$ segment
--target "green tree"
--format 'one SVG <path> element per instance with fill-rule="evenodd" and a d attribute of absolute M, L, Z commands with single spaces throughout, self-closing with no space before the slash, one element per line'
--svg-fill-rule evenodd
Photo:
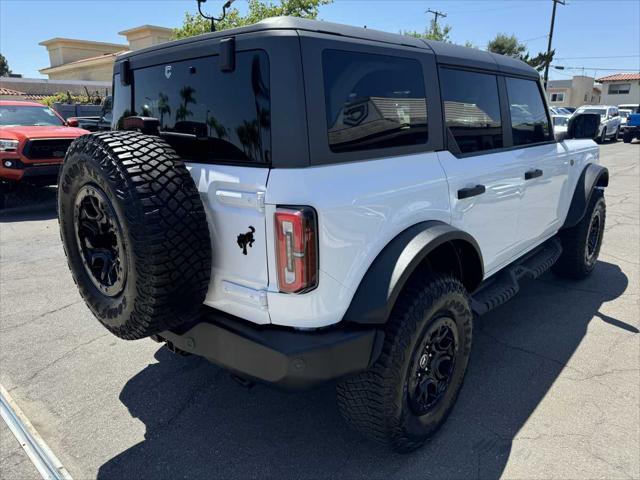
<path fill-rule="evenodd" d="M 423 38 L 423 39 L 439 41 L 447 43 L 451 43 L 449 36 L 451 30 L 451 26 L 447 24 L 447 25 L 442 26 L 432 19 L 428 28 L 422 33 L 414 31 L 403 31 L 402 34 L 418 38 Z"/>
<path fill-rule="evenodd" d="M 225 19 L 216 23 L 216 30 L 223 30 L 252 24 L 269 17 L 282 16 L 291 16 L 316 19 L 320 6 L 332 3 L 333 0 L 279 0 L 279 4 L 275 4 L 269 1 L 253 0 L 248 0 L 248 12 L 243 16 L 236 7 L 228 10 Z M 182 27 L 174 29 L 174 36 L 178 39 L 202 34 L 210 31 L 210 20 L 204 18 L 197 14 L 186 12 Z M 208 12 L 216 16 L 221 12 Z"/>
<path fill-rule="evenodd" d="M 508 35 L 500 33 L 488 43 L 487 48 L 491 52 L 513 57 L 524 61 L 534 68 L 539 71 L 543 70 L 547 62 L 551 63 L 555 52 L 553 49 L 548 55 L 546 52 L 541 52 L 532 57 L 530 55 L 525 44 L 520 43 L 515 35 Z"/>
<path fill-rule="evenodd" d="M 12 73 L 10 69 L 7 61 L 5 57 L 0 52 L 0 75 L 1 77 L 10 75 Z"/>

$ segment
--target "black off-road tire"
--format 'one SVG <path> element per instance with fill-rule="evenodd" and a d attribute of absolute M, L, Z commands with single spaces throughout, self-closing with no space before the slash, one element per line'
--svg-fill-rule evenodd
<path fill-rule="evenodd" d="M 560 276 L 577 280 L 582 279 L 590 275 L 595 267 L 601 246 L 603 237 L 606 217 L 606 206 L 603 189 L 596 188 L 592 194 L 585 214 L 578 224 L 573 227 L 563 230 L 559 234 L 563 250 L 561 256 L 552 268 L 553 272 Z M 594 221 L 596 217 L 598 222 L 597 231 L 597 239 L 590 248 L 588 244 Z"/>
<path fill-rule="evenodd" d="M 149 336 L 191 320 L 197 315 L 207 292 L 211 271 L 211 242 L 204 208 L 193 180 L 184 164 L 169 145 L 159 138 L 129 131 L 114 131 L 81 136 L 72 143 L 67 153 L 59 178 L 58 208 L 61 237 L 70 270 L 82 296 L 91 311 L 107 329 L 120 338 L 133 340 Z M 109 295 L 100 289 L 86 264 L 86 241 L 81 246 L 76 227 L 80 192 L 99 192 L 106 209 L 113 214 L 109 225 L 121 232 L 121 257 L 118 271 L 122 270 L 120 291 Z"/>
<path fill-rule="evenodd" d="M 472 314 L 467 293 L 463 285 L 452 276 L 438 274 L 412 282 L 399 297 L 386 327 L 384 344 L 380 357 L 369 370 L 343 380 L 336 386 L 339 410 L 349 425 L 369 438 L 386 445 L 399 452 L 409 452 L 419 447 L 438 430 L 446 420 L 454 405 L 463 381 L 471 349 L 472 333 Z M 458 339 L 454 365 L 450 382 L 439 402 L 425 414 L 417 414 L 411 407 L 408 393 L 409 378 L 413 373 L 416 355 L 420 354 L 422 343 L 431 326 L 446 316 L 454 320 Z"/>
<path fill-rule="evenodd" d="M 631 142 L 633 139 L 633 135 L 629 132 L 625 132 L 623 136 L 623 142 L 626 143 L 631 143 Z"/>

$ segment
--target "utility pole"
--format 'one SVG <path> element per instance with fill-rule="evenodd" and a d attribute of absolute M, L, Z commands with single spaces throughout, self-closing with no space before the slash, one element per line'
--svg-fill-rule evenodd
<path fill-rule="evenodd" d="M 444 18 L 447 16 L 445 13 L 438 11 L 430 9 L 429 9 L 424 13 L 432 13 L 434 16 L 434 22 L 436 26 L 437 24 L 439 15 L 440 16 Z"/>
<path fill-rule="evenodd" d="M 544 74 L 544 86 L 546 90 L 548 79 L 548 74 L 551 61 L 549 57 L 551 53 L 552 40 L 554 28 L 556 9 L 558 3 L 565 6 L 565 0 L 553 0 L 553 7 L 551 20 L 549 37 L 548 39 L 547 56 Z"/>

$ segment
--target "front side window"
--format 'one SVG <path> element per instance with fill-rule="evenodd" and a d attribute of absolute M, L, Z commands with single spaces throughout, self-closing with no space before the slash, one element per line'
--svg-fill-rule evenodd
<path fill-rule="evenodd" d="M 629 94 L 631 84 L 629 83 L 623 83 L 619 84 L 610 84 L 608 87 L 608 93 L 611 94 Z"/>
<path fill-rule="evenodd" d="M 427 143 L 427 110 L 425 90 L 421 64 L 416 60 L 382 55 L 332 50 L 324 50 L 322 57 L 327 128 L 329 146 L 334 153 L 421 144 Z"/>
<path fill-rule="evenodd" d="M 509 101 L 513 142 L 514 146 L 520 145 L 524 145 L 552 140 L 552 132 L 544 103 L 537 81 L 506 77 L 507 94 Z"/>
<path fill-rule="evenodd" d="M 461 153 L 469 153 L 495 149 L 503 147 L 502 125 L 497 80 L 495 75 L 443 68 L 440 71 L 440 77 L 445 114 L 446 126 L 454 137 Z"/>
<path fill-rule="evenodd" d="M 49 107 L 41 106 L 30 106 L 2 105 L 0 108 L 0 126 L 60 126 L 65 124 Z"/>
<path fill-rule="evenodd" d="M 134 91 L 135 115 L 157 118 L 159 124 L 159 134 L 187 161 L 207 163 L 212 162 L 253 162 L 266 163 L 270 162 L 271 138 L 269 66 L 266 51 L 257 50 L 237 52 L 235 69 L 231 72 L 220 71 L 218 56 L 212 56 L 144 68 L 134 71 Z"/>

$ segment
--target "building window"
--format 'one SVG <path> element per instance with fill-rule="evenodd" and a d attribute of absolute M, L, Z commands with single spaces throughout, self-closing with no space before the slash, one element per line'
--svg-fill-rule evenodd
<path fill-rule="evenodd" d="M 629 94 L 630 90 L 630 83 L 622 83 L 618 84 L 609 84 L 608 89 L 608 93 L 611 94 Z"/>
<path fill-rule="evenodd" d="M 564 102 L 564 93 L 552 93 L 551 96 L 551 102 Z"/>
<path fill-rule="evenodd" d="M 586 102 L 588 99 L 588 95 L 586 92 L 584 96 L 584 101 Z"/>

